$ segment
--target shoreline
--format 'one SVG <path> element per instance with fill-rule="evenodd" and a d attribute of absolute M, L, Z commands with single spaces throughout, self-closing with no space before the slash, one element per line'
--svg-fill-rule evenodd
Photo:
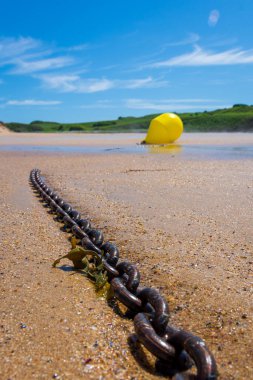
<path fill-rule="evenodd" d="M 144 133 L 111 133 L 107 134 L 101 133 L 16 133 L 12 132 L 7 134 L 0 134 L 0 146 L 6 145 L 10 143 L 13 145 L 50 145 L 59 144 L 65 146 L 79 146 L 83 145 L 104 146 L 109 145 L 112 143 L 122 146 L 140 143 L 145 138 L 146 134 Z M 247 145 L 253 145 L 253 132 L 201 132 L 184 132 L 180 138 L 173 144 L 167 144 L 171 145 L 233 145 L 242 146 Z"/>

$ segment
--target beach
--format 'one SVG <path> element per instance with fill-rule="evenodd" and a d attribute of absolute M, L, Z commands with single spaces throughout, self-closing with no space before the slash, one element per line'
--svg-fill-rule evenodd
<path fill-rule="evenodd" d="M 60 230 L 61 226 L 41 203 L 29 185 L 28 177 L 31 169 L 39 167 L 47 183 L 86 217 L 91 220 L 93 226 L 102 230 L 106 239 L 115 242 L 119 248 L 121 258 L 137 264 L 141 274 L 141 284 L 157 288 L 168 301 L 171 313 L 170 324 L 194 333 L 204 339 L 216 358 L 220 379 L 253 379 L 252 351 L 252 285 L 253 243 L 252 226 L 253 185 L 252 156 L 253 134 L 234 133 L 208 134 L 184 134 L 177 144 L 169 148 L 164 147 L 156 148 L 139 145 L 144 135 L 24 134 L 0 134 L 1 230 L 0 234 L 1 268 L 1 358 L 0 375 L 1 379 L 112 379 L 155 379 L 159 377 L 154 368 L 155 357 L 143 355 L 134 335 L 133 322 L 117 314 L 102 297 L 97 296 L 93 285 L 85 276 L 72 270 L 71 261 L 65 260 L 62 267 L 52 268 L 53 261 L 70 250 L 69 235 Z"/>

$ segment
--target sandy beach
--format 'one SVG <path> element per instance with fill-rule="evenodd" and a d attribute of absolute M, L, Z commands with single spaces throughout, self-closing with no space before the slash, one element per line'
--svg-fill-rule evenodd
<path fill-rule="evenodd" d="M 236 155 L 253 144 L 253 134 L 185 134 L 173 150 L 136 150 L 136 143 L 141 141 L 143 135 L 19 134 L 0 134 L 0 198 L 1 304 L 0 377 L 5 380 L 34 379 L 159 379 L 154 367 L 154 358 L 149 355 L 145 359 L 134 337 L 133 322 L 116 314 L 103 298 L 97 297 L 93 285 L 88 279 L 72 270 L 71 263 L 66 260 L 60 268 L 52 268 L 53 261 L 70 250 L 68 235 L 60 230 L 60 226 L 37 199 L 28 182 L 29 171 L 35 167 L 40 168 L 48 184 L 58 192 L 104 233 L 106 240 L 116 241 L 122 258 L 137 264 L 141 274 L 141 283 L 159 289 L 169 302 L 171 313 L 171 324 L 192 332 L 204 339 L 216 358 L 220 377 L 224 380 L 253 378 L 252 315 L 253 213 L 253 157 Z M 224 145 L 224 157 L 214 149 Z M 214 153 L 206 158 L 205 153 L 211 145 Z M 201 155 L 196 154 L 197 146 L 201 147 Z M 66 146 L 65 150 L 53 150 L 57 147 Z M 228 160 L 226 151 L 232 146 Z M 74 146 L 84 150 L 67 149 Z M 188 147 L 195 147 L 193 151 L 187 152 Z"/>

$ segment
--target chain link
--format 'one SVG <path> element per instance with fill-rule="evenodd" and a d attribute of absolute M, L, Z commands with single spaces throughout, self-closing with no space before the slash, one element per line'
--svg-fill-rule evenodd
<path fill-rule="evenodd" d="M 166 366 L 174 372 L 173 380 L 188 380 L 192 379 L 199 380 L 213 380 L 217 379 L 217 370 L 215 360 L 213 356 L 202 339 L 192 334 L 185 331 L 176 329 L 168 324 L 169 320 L 169 307 L 167 302 L 155 288 L 140 287 L 140 274 L 138 268 L 134 264 L 124 261 L 119 261 L 119 251 L 117 247 L 110 242 L 104 242 L 104 237 L 102 231 L 92 228 L 89 220 L 82 218 L 81 214 L 65 201 L 56 193 L 46 185 L 40 174 L 40 170 L 34 168 L 30 174 L 30 182 L 46 204 L 57 216 L 58 220 L 64 223 L 66 229 L 70 229 L 74 236 L 79 239 L 82 247 L 88 250 L 95 252 L 101 259 L 108 276 L 108 280 L 114 292 L 115 297 L 134 313 L 134 325 L 136 334 L 140 342 Z M 193 375 L 186 372 L 183 372 L 192 367 L 193 361 L 197 369 L 197 374 Z"/>

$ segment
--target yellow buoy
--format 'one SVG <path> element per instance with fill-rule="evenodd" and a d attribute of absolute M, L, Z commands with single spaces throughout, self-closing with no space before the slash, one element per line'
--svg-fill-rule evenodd
<path fill-rule="evenodd" d="M 164 113 L 153 119 L 152 119 L 144 142 L 148 144 L 164 144 L 171 143 L 178 139 L 181 135 L 183 131 L 183 123 L 179 116 L 173 113 Z"/>

